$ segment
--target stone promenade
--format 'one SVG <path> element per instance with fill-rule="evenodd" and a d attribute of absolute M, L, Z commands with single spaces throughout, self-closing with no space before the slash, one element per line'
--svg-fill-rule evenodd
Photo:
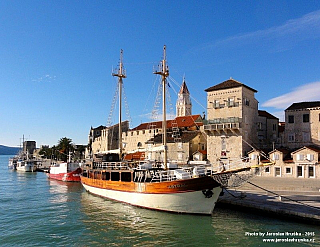
<path fill-rule="evenodd" d="M 236 188 L 228 188 L 224 195 L 219 197 L 217 206 L 220 207 L 228 206 L 237 209 L 267 213 L 277 217 L 289 218 L 293 218 L 297 220 L 302 220 L 311 223 L 320 223 L 320 179 L 302 179 L 280 178 L 261 177 L 257 176 L 241 186 Z"/>

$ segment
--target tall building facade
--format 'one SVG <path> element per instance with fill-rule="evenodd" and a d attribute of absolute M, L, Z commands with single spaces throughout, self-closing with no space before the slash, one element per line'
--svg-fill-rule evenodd
<path fill-rule="evenodd" d="M 256 145 L 258 142 L 257 128 L 258 116 L 258 102 L 255 97 L 256 90 L 245 85 L 233 79 L 230 79 L 214 86 L 206 89 L 207 95 L 207 122 L 204 127 L 207 137 L 208 160 L 212 163 L 217 163 L 218 159 L 221 161 L 232 158 L 240 158 L 246 156 L 247 152 L 252 149 L 252 145 Z"/>

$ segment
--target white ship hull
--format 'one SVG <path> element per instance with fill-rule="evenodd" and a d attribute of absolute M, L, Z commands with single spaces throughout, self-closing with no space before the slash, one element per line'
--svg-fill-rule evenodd
<path fill-rule="evenodd" d="M 37 167 L 34 162 L 24 161 L 18 161 L 17 164 L 16 169 L 17 171 L 30 172 L 35 172 L 37 168 Z"/>
<path fill-rule="evenodd" d="M 84 188 L 89 192 L 96 195 L 106 198 L 130 204 L 132 205 L 150 209 L 165 211 L 181 213 L 198 214 L 212 214 L 213 210 L 218 199 L 219 195 L 222 190 L 222 187 L 216 187 L 212 189 L 213 194 L 211 198 L 206 198 L 202 191 L 181 192 L 177 193 L 169 193 L 157 194 L 149 193 L 129 192 L 103 189 L 83 184 Z"/>

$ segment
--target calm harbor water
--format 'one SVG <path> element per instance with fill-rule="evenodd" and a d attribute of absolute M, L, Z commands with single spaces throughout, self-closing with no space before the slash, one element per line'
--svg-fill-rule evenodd
<path fill-rule="evenodd" d="M 143 209 L 107 200 L 91 195 L 84 191 L 80 183 L 66 183 L 48 179 L 44 173 L 27 173 L 12 171 L 7 168 L 9 156 L 0 156 L 0 246 L 271 246 L 275 244 L 263 242 L 265 238 L 272 239 L 296 238 L 296 240 L 306 238 L 315 240 L 311 243 L 301 242 L 293 245 L 314 246 L 319 246 L 320 240 L 320 226 L 297 223 L 292 221 L 281 220 L 263 215 L 245 213 L 218 207 L 212 216 L 205 216 L 183 215 L 160 212 Z M 315 236 L 286 237 L 260 236 L 268 232 L 274 234 L 282 234 L 295 232 L 304 234 L 308 232 Z M 287 243 L 286 246 L 292 246 L 292 243 Z"/>

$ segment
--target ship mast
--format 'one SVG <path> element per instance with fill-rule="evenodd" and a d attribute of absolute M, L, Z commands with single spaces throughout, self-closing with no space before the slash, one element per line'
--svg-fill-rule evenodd
<path fill-rule="evenodd" d="M 122 89 L 123 83 L 122 79 L 125 78 L 126 78 L 125 71 L 123 68 L 123 51 L 121 48 L 120 53 L 120 63 L 118 69 L 115 70 L 115 73 L 112 73 L 112 76 L 114 76 L 118 77 L 118 81 L 119 97 L 119 155 L 120 161 L 122 158 L 122 118 Z"/>
<path fill-rule="evenodd" d="M 161 62 L 159 66 L 159 71 L 155 71 L 154 74 L 158 74 L 162 76 L 162 99 L 163 117 L 162 126 L 163 140 L 162 140 L 164 148 L 164 169 L 167 169 L 167 131 L 166 112 L 166 79 L 169 75 L 169 69 L 166 63 L 166 47 L 164 44 L 163 53 L 163 59 Z"/>

